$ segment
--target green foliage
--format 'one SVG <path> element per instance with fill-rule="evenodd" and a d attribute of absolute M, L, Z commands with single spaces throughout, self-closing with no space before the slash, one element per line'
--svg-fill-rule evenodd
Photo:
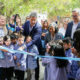
<path fill-rule="evenodd" d="M 0 13 L 6 15 L 6 16 L 10 16 L 14 14 L 19 13 L 21 17 L 22 15 L 23 17 L 28 15 L 31 11 L 36 10 L 37 10 L 37 11 L 42 13 L 47 12 L 49 17 L 60 15 L 59 16 L 69 15 L 69 13 L 73 10 L 71 9 L 78 8 L 79 8 L 80 2 L 80 0 L 0 0 Z"/>

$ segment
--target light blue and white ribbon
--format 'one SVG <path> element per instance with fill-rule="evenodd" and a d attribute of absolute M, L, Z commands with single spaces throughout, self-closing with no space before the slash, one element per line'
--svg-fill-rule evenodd
<path fill-rule="evenodd" d="M 48 56 L 36 55 L 35 53 L 31 53 L 23 51 L 18 50 L 14 50 L 1 46 L 0 45 L 0 50 L 5 50 L 11 53 L 17 53 L 30 55 L 35 57 L 36 58 L 53 58 L 58 59 L 69 60 L 80 61 L 80 58 L 76 58 L 66 57 L 52 56 Z"/>

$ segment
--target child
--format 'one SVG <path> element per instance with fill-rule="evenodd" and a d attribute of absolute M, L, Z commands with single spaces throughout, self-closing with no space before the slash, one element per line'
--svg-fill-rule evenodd
<path fill-rule="evenodd" d="M 34 56 L 32 56 L 28 55 L 27 58 L 27 80 L 35 80 L 35 70 L 37 67 L 37 61 Z M 27 47 L 27 51 L 36 55 L 40 54 L 39 53 L 37 48 L 36 45 L 31 45 L 33 46 Z M 29 35 L 26 39 L 26 43 L 30 43 L 32 40 L 32 39 Z"/>
<path fill-rule="evenodd" d="M 79 67 L 78 62 L 77 61 L 73 61 L 69 60 L 68 68 L 70 68 L 69 72 L 68 73 L 68 79 L 71 80 L 75 80 L 77 71 Z M 66 38 L 63 40 L 63 44 L 65 51 L 65 53 L 66 57 L 70 57 L 75 58 L 76 56 L 72 53 L 71 46 L 71 42 L 70 38 Z"/>
<path fill-rule="evenodd" d="M 17 43 L 18 36 L 13 33 L 10 35 L 11 39 L 11 44 L 15 47 Z"/>
<path fill-rule="evenodd" d="M 6 80 L 4 79 L 10 80 L 11 80 L 11 79 L 13 75 L 13 68 L 15 64 L 14 63 L 13 57 L 13 53 L 11 53 L 7 51 L 5 52 L 4 53 L 4 59 L 0 60 L 0 64 L 2 64 L 0 66 L 2 67 L 1 80 Z M 8 48 L 13 49 L 13 46 L 11 44 L 10 36 L 5 36 L 4 39 L 4 46 Z"/>
<path fill-rule="evenodd" d="M 17 79 L 18 80 L 24 80 L 24 77 L 26 69 L 26 59 L 27 55 L 25 54 L 17 53 L 16 52 L 14 56 L 15 64 L 15 69 L 14 67 L 15 71 L 15 75 Z M 16 46 L 15 45 L 15 50 L 25 50 L 26 47 L 24 43 L 24 36 L 23 35 L 19 35 L 18 38 L 18 42 Z"/>
<path fill-rule="evenodd" d="M 65 38 L 63 40 L 63 46 L 65 50 L 65 55 L 68 57 L 73 57 L 72 51 L 71 48 L 71 41 L 69 37 Z M 69 62 L 71 62 L 70 60 Z"/>
<path fill-rule="evenodd" d="M 44 80 L 67 80 L 66 69 L 66 68 L 68 61 L 66 60 L 57 59 L 53 58 L 44 58 L 43 57 L 42 62 L 45 67 L 45 76 Z M 47 56 L 51 56 L 49 57 L 54 56 L 58 56 L 62 57 L 60 56 L 65 57 L 65 54 L 64 49 L 60 44 L 56 44 L 52 43 L 54 44 L 49 45 L 51 44 L 47 44 L 47 47 L 45 55 Z"/>
<path fill-rule="evenodd" d="M 0 50 L 0 80 L 1 80 L 1 76 L 3 75 L 1 75 L 3 71 L 3 68 L 2 63 L 3 65 L 2 60 L 4 59 L 4 55 L 3 51 Z M 0 46 L 3 46 L 3 37 L 0 37 Z"/>
<path fill-rule="evenodd" d="M 0 59 L 4 59 L 4 55 L 2 51 L 0 51 Z M 0 46 L 3 46 L 3 37 L 0 37 Z"/>

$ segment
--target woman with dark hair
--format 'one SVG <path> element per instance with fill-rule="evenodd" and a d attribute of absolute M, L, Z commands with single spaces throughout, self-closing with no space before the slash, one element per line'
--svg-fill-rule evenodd
<path fill-rule="evenodd" d="M 49 29 L 48 30 L 50 31 L 46 34 L 45 38 L 45 42 L 46 44 L 51 41 L 53 40 L 54 41 L 61 39 L 63 39 L 63 35 L 60 33 L 58 33 L 58 28 L 55 22 L 54 22 L 49 25 Z"/>
<path fill-rule="evenodd" d="M 42 28 L 42 36 L 41 37 L 43 41 L 47 32 L 48 34 L 48 26 L 49 28 L 48 21 L 46 19 L 43 23 Z"/>
<path fill-rule="evenodd" d="M 15 27 L 16 31 L 17 32 L 19 32 L 24 29 L 22 27 L 21 18 L 19 16 L 16 20 L 16 29 Z"/>
<path fill-rule="evenodd" d="M 18 15 L 20 14 L 16 14 L 14 19 L 15 27 L 15 31 L 18 32 L 23 31 L 21 19 L 22 18 Z"/>
<path fill-rule="evenodd" d="M 14 19 L 15 24 L 18 17 L 19 18 L 20 18 L 19 14 L 15 14 Z"/>
<path fill-rule="evenodd" d="M 9 25 L 7 24 L 6 26 L 8 30 L 9 34 L 13 33 L 14 31 L 19 32 L 22 30 L 23 30 L 22 27 L 21 19 L 19 15 L 17 14 L 15 15 L 10 18 Z"/>
<path fill-rule="evenodd" d="M 15 30 L 14 18 L 14 14 L 12 17 L 11 16 L 7 22 L 6 27 L 8 31 L 8 34 L 10 34 L 14 32 Z"/>
<path fill-rule="evenodd" d="M 42 29 L 44 30 L 48 29 L 49 25 L 48 21 L 46 20 L 45 20 L 42 25 Z"/>
<path fill-rule="evenodd" d="M 48 21 L 46 19 L 43 23 L 42 28 L 42 33 L 41 37 L 42 49 L 42 53 L 40 53 L 44 55 L 46 49 L 45 48 L 45 37 L 48 32 L 48 26 L 49 28 Z"/>
<path fill-rule="evenodd" d="M 43 57 L 42 62 L 45 67 L 45 76 L 44 80 L 69 80 L 67 78 L 66 69 L 68 62 L 67 60 L 58 59 L 52 58 L 44 58 Z M 64 49 L 60 44 L 52 43 L 54 44 L 49 44 L 47 45 L 46 54 L 44 55 L 52 57 L 50 56 L 54 56 L 58 57 L 56 56 L 61 57 L 65 57 L 65 54 Z"/>

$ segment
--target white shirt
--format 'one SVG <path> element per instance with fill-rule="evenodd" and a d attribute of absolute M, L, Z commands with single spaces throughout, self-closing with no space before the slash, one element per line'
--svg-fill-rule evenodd
<path fill-rule="evenodd" d="M 73 36 L 77 28 L 78 24 L 77 22 L 77 24 L 73 23 L 72 31 L 71 36 L 71 37 L 73 40 Z"/>
<path fill-rule="evenodd" d="M 60 27 L 58 32 L 64 35 L 62 36 L 65 36 L 66 29 L 63 28 L 65 27 L 61 27 L 61 29 Z"/>

